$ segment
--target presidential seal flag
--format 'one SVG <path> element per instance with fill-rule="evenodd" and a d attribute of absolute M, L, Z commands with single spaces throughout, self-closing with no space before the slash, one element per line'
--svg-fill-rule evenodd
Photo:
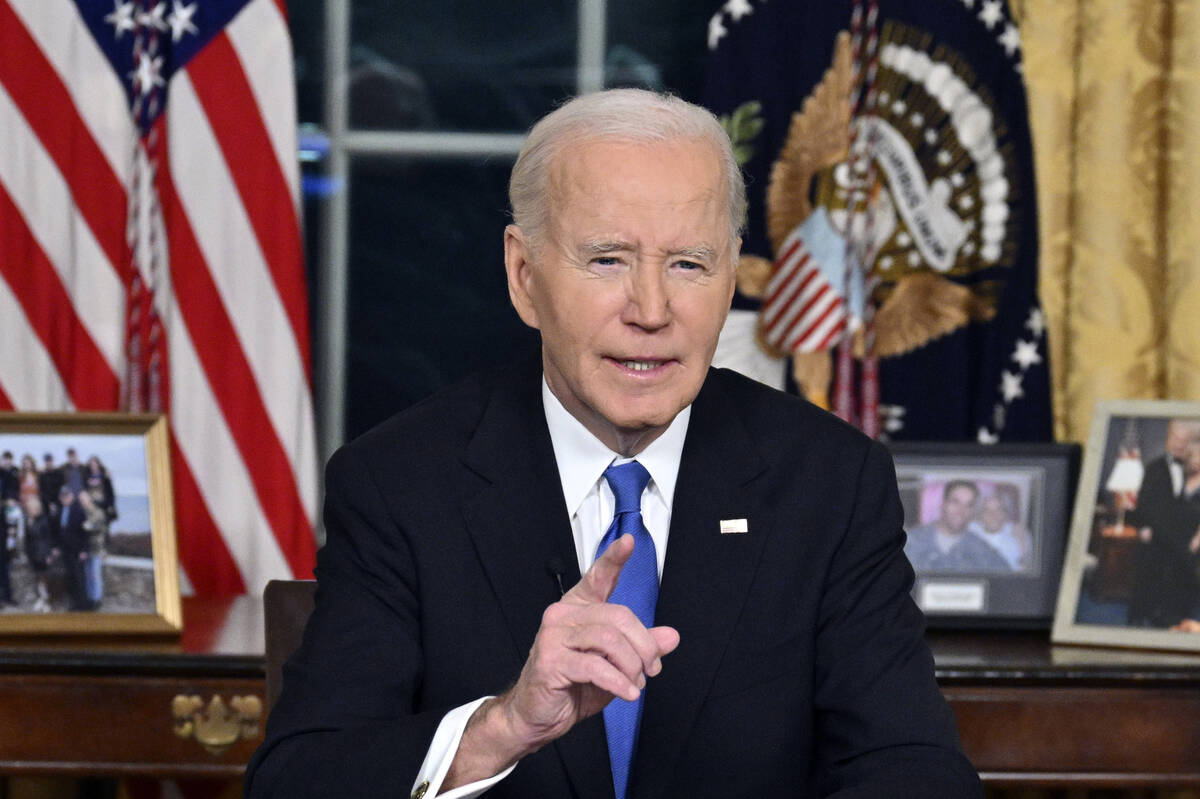
<path fill-rule="evenodd" d="M 271 577 L 311 576 L 314 557 L 313 529 L 317 491 L 306 290 L 299 221 L 299 186 L 291 49 L 283 0 L 0 0 L 0 409 L 38 411 L 107 410 L 159 411 L 169 413 L 177 528 L 183 569 L 197 595 L 259 593 Z"/>
<path fill-rule="evenodd" d="M 717 352 L 717 363 L 807 396 L 882 438 L 915 440 L 1038 441 L 1052 438 L 1045 326 L 1037 296 L 1037 210 L 1018 27 L 1003 0 L 840 0 L 828 3 L 777 3 L 760 0 L 728 0 L 712 14 L 707 28 L 711 62 L 705 101 L 725 122 L 749 181 L 750 208 L 734 306 Z"/>

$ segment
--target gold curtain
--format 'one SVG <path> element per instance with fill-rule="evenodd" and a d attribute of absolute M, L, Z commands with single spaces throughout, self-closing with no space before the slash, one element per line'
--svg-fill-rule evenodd
<path fill-rule="evenodd" d="M 1059 440 L 1086 441 L 1093 403 L 1101 398 L 1165 398 L 1200 400 L 1200 223 L 1200 39 L 1200 11 L 1197 0 L 1010 0 L 1021 29 L 1037 175 L 1041 230 L 1040 291 L 1047 318 L 1053 374 L 1055 433 Z"/>

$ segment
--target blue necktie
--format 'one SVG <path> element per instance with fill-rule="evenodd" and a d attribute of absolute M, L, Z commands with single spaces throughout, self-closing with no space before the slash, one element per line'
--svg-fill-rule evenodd
<path fill-rule="evenodd" d="M 657 558 L 654 543 L 644 525 L 640 507 L 642 494 L 651 477 L 646 469 L 635 460 L 618 466 L 611 466 L 603 473 L 615 496 L 614 519 L 598 546 L 597 559 L 620 535 L 631 534 L 635 540 L 634 551 L 622 570 L 618 583 L 608 601 L 629 607 L 647 628 L 653 626 L 658 592 Z M 632 759 L 636 746 L 642 708 L 641 696 L 633 703 L 615 697 L 603 710 L 616 799 L 625 799 Z"/>

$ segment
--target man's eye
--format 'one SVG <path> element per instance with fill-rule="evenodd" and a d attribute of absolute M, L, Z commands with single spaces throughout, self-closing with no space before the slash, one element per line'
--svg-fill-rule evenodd
<path fill-rule="evenodd" d="M 676 267 L 687 271 L 696 271 L 705 269 L 703 265 L 692 261 L 682 260 L 675 263 Z"/>
<path fill-rule="evenodd" d="M 616 257 L 606 256 L 601 256 L 592 259 L 592 263 L 599 266 L 614 266 L 620 264 L 620 259 Z"/>

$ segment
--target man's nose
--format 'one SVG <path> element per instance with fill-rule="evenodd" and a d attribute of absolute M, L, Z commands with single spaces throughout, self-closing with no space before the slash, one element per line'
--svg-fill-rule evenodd
<path fill-rule="evenodd" d="M 669 323 L 671 315 L 669 294 L 664 272 L 654 267 L 639 265 L 630 271 L 628 290 L 628 299 L 624 319 L 627 323 L 648 329 L 659 329 Z"/>

